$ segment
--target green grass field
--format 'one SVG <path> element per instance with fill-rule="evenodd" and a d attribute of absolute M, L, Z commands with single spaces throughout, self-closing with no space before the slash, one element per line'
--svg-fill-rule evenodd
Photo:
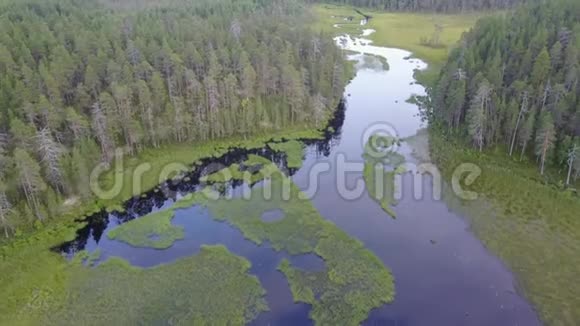
<path fill-rule="evenodd" d="M 463 32 L 468 31 L 484 13 L 474 13 L 450 15 L 418 13 L 393 13 L 360 9 L 366 14 L 373 17 L 365 27 L 360 25 L 361 15 L 357 13 L 353 7 L 323 4 L 312 6 L 312 12 L 316 19 L 313 28 L 332 34 L 342 34 L 346 33 L 359 34 L 365 29 L 373 29 L 377 31 L 369 37 L 376 45 L 400 48 L 412 52 L 414 56 L 425 61 L 430 65 L 429 69 L 418 76 L 420 82 L 424 84 L 431 84 L 438 73 L 440 68 L 445 62 L 450 51 L 457 43 Z M 432 37 L 436 29 L 436 25 L 441 26 L 440 47 L 432 47 L 420 44 L 422 38 L 428 39 Z M 345 21 L 344 17 L 353 17 L 352 23 Z M 333 26 L 339 24 L 339 29 Z"/>

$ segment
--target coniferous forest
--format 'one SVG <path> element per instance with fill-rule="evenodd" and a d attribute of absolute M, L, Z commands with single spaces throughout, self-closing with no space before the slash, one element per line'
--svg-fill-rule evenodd
<path fill-rule="evenodd" d="M 349 325 L 564 325 L 580 325 L 580 218 L 580 0 L 0 0 L 0 325 Z M 445 310 L 436 302 L 443 292 Z"/>
<path fill-rule="evenodd" d="M 0 227 L 2 235 L 9 235 L 18 227 L 45 220 L 58 214 L 53 208 L 71 196 L 90 197 L 87 178 L 90 171 L 98 162 L 111 161 L 115 147 L 124 147 L 133 155 L 147 147 L 157 148 L 169 144 L 232 137 L 246 137 L 256 133 L 296 126 L 316 127 L 323 124 L 341 96 L 345 81 L 342 55 L 328 36 L 314 34 L 303 25 L 305 10 L 295 1 L 225 0 L 181 1 L 44 0 L 40 1 L 0 1 L 0 155 Z"/>
<path fill-rule="evenodd" d="M 467 135 L 475 148 L 481 150 L 499 145 L 504 147 L 507 154 L 521 160 L 528 158 L 536 162 L 540 173 L 544 174 L 548 166 L 564 171 L 566 184 L 579 177 L 580 169 L 580 72 L 580 1 L 556 1 L 537 6 L 523 8 L 515 12 L 483 19 L 479 21 L 474 29 L 466 34 L 456 49 L 451 53 L 433 93 L 434 120 L 443 124 L 457 134 Z"/>
<path fill-rule="evenodd" d="M 447 12 L 452 13 L 468 11 L 494 10 L 503 9 L 508 9 L 516 7 L 517 5 L 532 1 L 526 0 L 490 0 L 486 1 L 478 0 L 333 0 L 329 1 L 309 0 L 311 2 L 328 2 L 337 4 L 371 8 L 371 9 L 391 11 L 426 12 Z"/>

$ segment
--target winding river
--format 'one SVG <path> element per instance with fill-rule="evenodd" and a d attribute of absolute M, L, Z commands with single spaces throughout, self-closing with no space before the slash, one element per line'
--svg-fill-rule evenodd
<path fill-rule="evenodd" d="M 373 46 L 370 40 L 359 38 L 341 37 L 336 40 L 357 62 L 357 75 L 346 88 L 344 104 L 339 108 L 334 123 L 334 133 L 324 141 L 309 142 L 301 169 L 291 171 L 293 181 L 306 192 L 311 185 L 309 175 L 316 165 L 328 164 L 330 170 L 320 174 L 317 180 L 319 188 L 311 200 L 322 215 L 359 240 L 379 257 L 394 275 L 397 294 L 393 303 L 372 311 L 364 325 L 539 325 L 535 311 L 518 293 L 514 277 L 501 261 L 487 251 L 480 241 L 470 232 L 468 224 L 441 200 L 434 200 L 431 191 L 433 180 L 427 177 L 422 179 L 424 193 L 420 200 L 413 197 L 413 173 L 403 175 L 402 198 L 394 209 L 398 218 L 392 218 L 366 194 L 354 200 L 343 199 L 337 188 L 340 161 L 361 162 L 365 137 L 372 128 L 387 128 L 402 138 L 412 136 L 424 127 L 416 105 L 406 102 L 414 94 L 424 94 L 424 88 L 415 83 L 413 70 L 426 68 L 426 64 L 404 50 Z M 163 185 L 142 197 L 126 203 L 124 213 L 101 213 L 90 218 L 90 224 L 79 232 L 77 239 L 59 248 L 66 255 L 72 255 L 80 250 L 101 250 L 102 260 L 112 256 L 124 258 L 135 266 L 152 267 L 198 253 L 201 244 L 223 244 L 234 253 L 252 261 L 251 273 L 257 276 L 266 290 L 270 311 L 262 314 L 252 323 L 256 325 L 311 325 L 308 304 L 294 304 L 285 276 L 275 269 L 283 258 L 289 258 L 293 265 L 307 269 L 324 268 L 322 260 L 314 255 L 292 256 L 274 251 L 268 244 L 258 246 L 244 239 L 241 232 L 227 224 L 214 221 L 206 210 L 198 207 L 178 211 L 172 223 L 185 227 L 185 238 L 166 250 L 136 248 L 107 238 L 105 234 L 119 224 L 171 205 L 177 195 L 197 190 L 196 183 L 203 171 L 191 173 L 191 181 L 177 185 Z M 362 180 L 362 168 L 347 175 L 346 188 L 354 188 Z M 239 160 L 240 153 L 235 151 L 222 158 L 204 163 L 230 164 Z M 411 163 L 418 161 L 411 148 L 403 142 L 400 152 Z M 280 161 L 276 154 L 264 150 L 253 151 Z M 386 58 L 389 66 L 387 71 L 377 56 Z M 373 30 L 365 30 L 362 37 L 370 35 Z"/>

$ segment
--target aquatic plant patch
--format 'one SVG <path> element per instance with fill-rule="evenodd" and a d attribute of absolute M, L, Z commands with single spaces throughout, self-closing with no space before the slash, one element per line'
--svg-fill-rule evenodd
<path fill-rule="evenodd" d="M 325 261 L 326 269 L 321 272 L 302 271 L 291 266 L 288 261 L 283 261 L 278 269 L 287 276 L 295 301 L 312 304 L 311 318 L 319 325 L 358 325 L 367 318 L 370 311 L 393 300 L 395 291 L 393 278 L 390 272 L 374 254 L 366 249 L 359 241 L 351 237 L 332 223 L 324 219 L 290 179 L 277 170 L 262 186 L 253 188 L 250 199 L 223 199 L 206 201 L 202 204 L 209 209 L 214 219 L 227 222 L 241 230 L 246 238 L 258 244 L 268 242 L 276 250 L 285 251 L 293 255 L 315 253 Z M 285 217 L 275 221 L 267 222 L 262 219 L 264 213 L 280 209 Z"/>
<path fill-rule="evenodd" d="M 395 193 L 395 176 L 406 172 L 404 165 L 405 159 L 402 155 L 396 152 L 392 147 L 400 141 L 390 136 L 380 135 L 372 135 L 365 145 L 363 156 L 365 161 L 363 173 L 363 177 L 367 191 L 370 197 L 381 206 L 382 209 L 392 217 L 396 217 L 396 213 L 392 207 L 398 204 L 394 197 Z M 387 172 L 386 168 L 392 169 Z"/>
<path fill-rule="evenodd" d="M 184 235 L 183 228 L 170 224 L 175 214 L 172 209 L 155 212 L 128 222 L 121 225 L 112 230 L 108 234 L 108 238 L 124 242 L 134 247 L 148 247 L 158 249 L 166 249 L 172 246 L 176 240 L 183 239 Z"/>
<path fill-rule="evenodd" d="M 272 150 L 285 153 L 287 157 L 287 164 L 288 168 L 301 168 L 304 154 L 304 146 L 301 142 L 294 140 L 285 142 L 277 143 L 269 143 L 268 145 Z"/>
<path fill-rule="evenodd" d="M 245 259 L 234 255 L 222 246 L 204 246 L 198 255 L 184 258 L 172 263 L 148 269 L 138 268 L 119 258 L 112 258 L 92 269 L 77 266 L 71 278 L 62 308 L 47 315 L 44 324 L 57 325 L 134 325 L 138 324 L 161 325 L 243 325 L 257 317 L 259 313 L 268 309 L 264 297 L 265 291 L 256 277 L 247 274 L 251 264 Z"/>

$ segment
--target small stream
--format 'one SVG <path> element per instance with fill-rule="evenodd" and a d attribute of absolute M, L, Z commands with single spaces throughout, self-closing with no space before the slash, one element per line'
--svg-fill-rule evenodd
<path fill-rule="evenodd" d="M 80 231 L 77 239 L 58 248 L 63 254 L 70 256 L 81 250 L 101 250 L 103 260 L 113 256 L 123 257 L 135 266 L 149 267 L 174 261 L 197 253 L 202 244 L 223 244 L 232 252 L 252 261 L 251 273 L 257 276 L 266 290 L 270 311 L 260 315 L 253 325 L 313 325 L 308 316 L 310 306 L 294 303 L 286 280 L 276 268 L 283 258 L 291 259 L 293 265 L 306 269 L 319 269 L 325 266 L 316 255 L 291 256 L 275 251 L 267 244 L 259 246 L 244 239 L 241 232 L 227 224 L 214 221 L 205 209 L 196 207 L 178 211 L 172 223 L 185 227 L 185 238 L 166 250 L 134 248 L 107 238 L 106 233 L 119 224 L 169 206 L 178 198 L 199 188 L 199 177 L 211 170 L 210 165 L 218 163 L 226 165 L 242 161 L 251 153 L 268 157 L 289 173 L 297 186 L 306 191 L 310 187 L 309 175 L 316 165 L 328 163 L 330 170 L 318 176 L 319 189 L 311 200 L 321 215 L 361 241 L 382 260 L 394 275 L 397 294 L 393 303 L 372 311 L 365 325 L 519 325 L 532 326 L 540 324 L 534 310 L 518 293 L 513 275 L 498 258 L 491 254 L 472 233 L 464 219 L 451 211 L 443 201 L 432 199 L 432 178 L 422 178 L 423 196 L 418 200 L 413 197 L 413 173 L 406 173 L 403 178 L 402 198 L 394 208 L 398 218 L 392 219 L 366 193 L 358 199 L 344 199 L 337 189 L 339 161 L 362 162 L 363 146 L 370 129 L 384 128 L 402 138 L 413 136 L 424 126 L 416 105 L 405 102 L 413 95 L 422 95 L 426 92 L 413 78 L 414 69 L 424 69 L 428 66 L 404 50 L 373 46 L 369 39 L 345 37 L 337 38 L 337 43 L 352 54 L 350 58 L 357 61 L 357 74 L 345 90 L 345 102 L 341 104 L 332 123 L 334 132 L 328 134 L 325 140 L 308 142 L 302 169 L 295 170 L 287 169 L 283 157 L 266 149 L 250 151 L 236 150 L 218 159 L 206 161 L 189 175 L 189 181 L 175 184 L 169 182 L 148 193 L 125 204 L 125 213 L 101 213 L 89 218 L 90 225 Z M 362 176 L 362 169 L 348 174 L 346 186 L 353 189 Z M 404 143 L 399 151 L 410 163 L 417 162 L 410 147 Z M 387 71 L 369 55 L 385 57 L 390 67 Z M 235 191 L 244 185 L 235 184 L 225 191 Z M 371 34 L 373 30 L 364 30 L 363 37 Z"/>

